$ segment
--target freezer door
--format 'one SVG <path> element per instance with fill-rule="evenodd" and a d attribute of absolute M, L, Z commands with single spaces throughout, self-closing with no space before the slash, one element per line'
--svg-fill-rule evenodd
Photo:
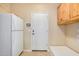
<path fill-rule="evenodd" d="M 16 15 L 12 15 L 12 30 L 23 30 L 23 20 L 17 16 Z"/>
<path fill-rule="evenodd" d="M 11 15 L 9 14 L 0 14 L 0 56 L 10 56 L 11 54 Z"/>

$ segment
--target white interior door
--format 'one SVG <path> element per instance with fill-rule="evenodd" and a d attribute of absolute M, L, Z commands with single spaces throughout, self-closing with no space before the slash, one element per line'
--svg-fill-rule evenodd
<path fill-rule="evenodd" d="M 32 26 L 32 50 L 47 50 L 48 46 L 48 14 L 38 13 L 33 13 L 32 16 L 31 20 Z"/>

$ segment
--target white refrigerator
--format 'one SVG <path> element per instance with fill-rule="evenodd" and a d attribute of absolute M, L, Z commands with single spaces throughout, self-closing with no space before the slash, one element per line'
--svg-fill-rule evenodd
<path fill-rule="evenodd" d="M 0 56 L 16 56 L 20 54 L 22 52 L 23 48 L 23 20 L 17 16 L 13 14 L 0 14 Z"/>

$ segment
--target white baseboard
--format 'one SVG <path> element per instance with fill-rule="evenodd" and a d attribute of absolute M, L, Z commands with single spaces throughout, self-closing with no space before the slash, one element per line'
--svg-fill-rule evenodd
<path fill-rule="evenodd" d="M 23 50 L 23 52 L 32 52 L 32 50 Z"/>

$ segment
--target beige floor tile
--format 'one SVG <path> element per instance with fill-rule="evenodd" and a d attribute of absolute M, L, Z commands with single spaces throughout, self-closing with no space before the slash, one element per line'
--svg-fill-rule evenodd
<path fill-rule="evenodd" d="M 19 56 L 49 56 L 49 53 L 46 51 L 34 51 L 30 52 L 24 52 Z"/>

